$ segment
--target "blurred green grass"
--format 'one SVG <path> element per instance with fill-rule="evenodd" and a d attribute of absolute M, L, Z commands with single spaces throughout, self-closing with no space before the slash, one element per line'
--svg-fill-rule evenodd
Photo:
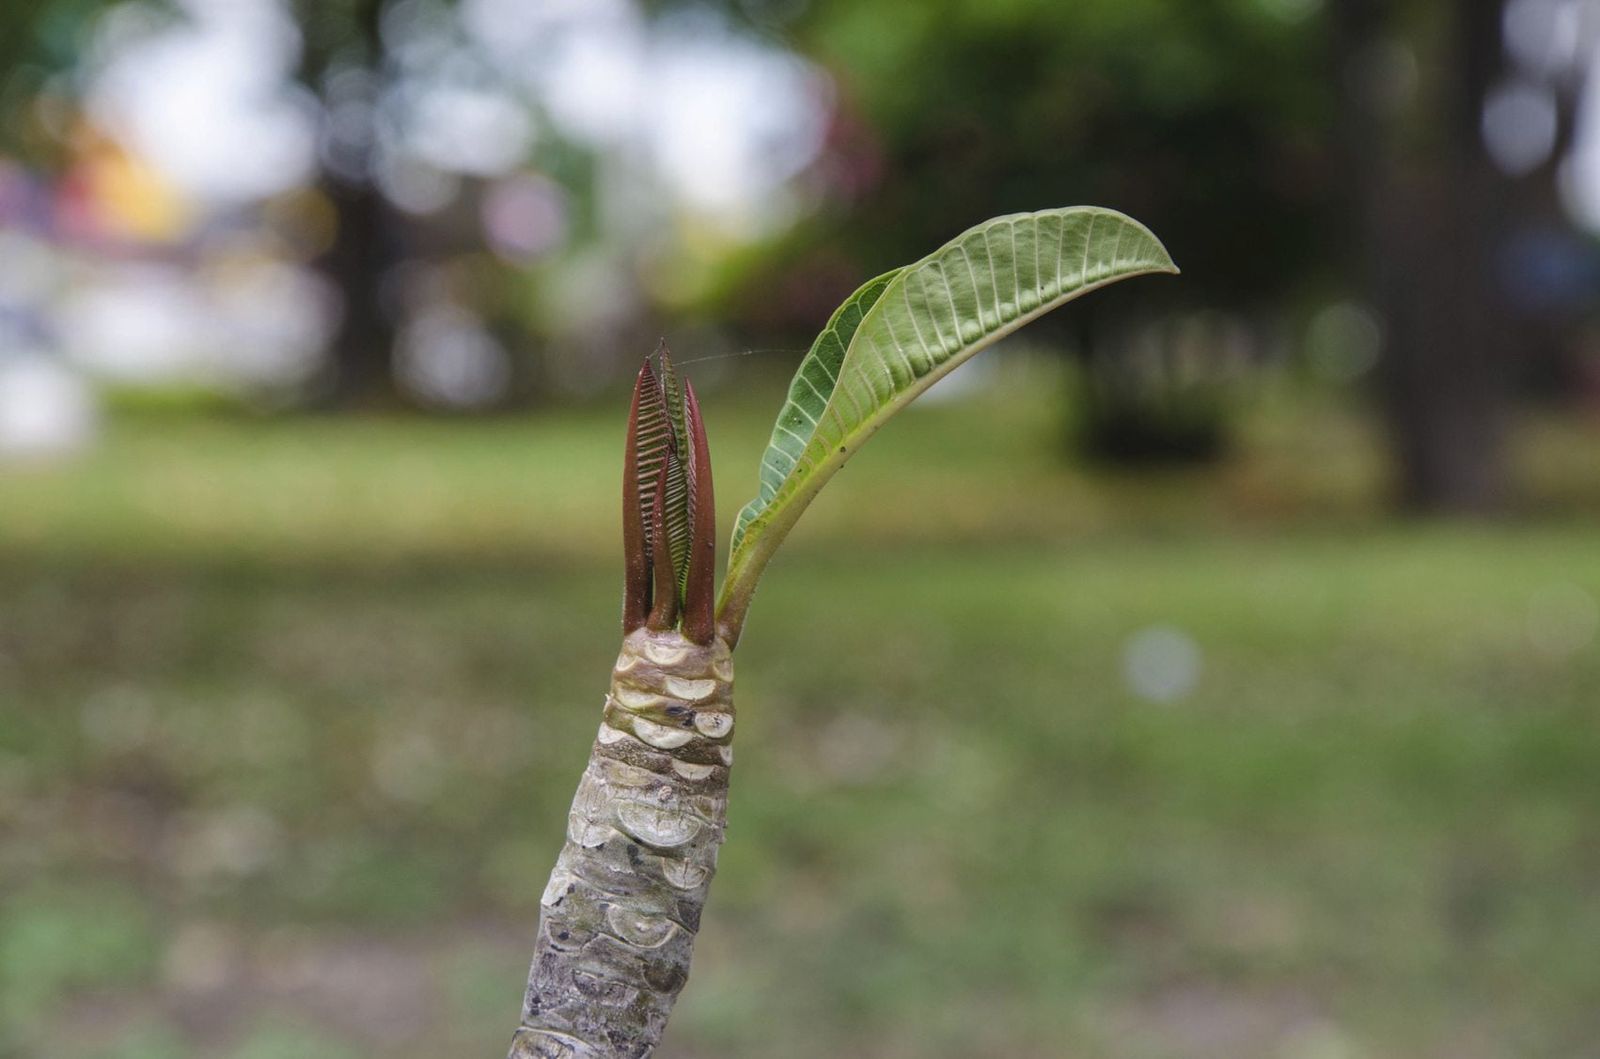
<path fill-rule="evenodd" d="M 1536 518 L 1469 528 L 1385 522 L 1379 450 L 1369 430 L 1335 405 L 1263 401 L 1224 468 L 1121 479 L 1063 462 L 1055 395 L 1032 382 L 905 416 L 839 477 L 774 567 L 740 652 L 741 724 L 730 833 L 699 953 L 663 1056 L 1471 1057 L 1600 1056 L 1600 651 L 1584 601 L 1600 598 L 1592 426 L 1540 420 L 1520 455 Z M 122 419 L 97 451 L 68 466 L 0 472 L 0 1056 L 34 1059 L 247 1059 L 501 1055 L 514 1022 L 537 908 L 617 644 L 616 415 L 567 411 L 520 421 Z M 1199 683 L 1177 702 L 1150 702 L 1131 691 L 1122 667 L 1130 637 L 1153 626 L 1181 630 L 1201 651 Z M 725 395 L 708 409 L 726 525 L 752 479 L 771 400 Z"/>

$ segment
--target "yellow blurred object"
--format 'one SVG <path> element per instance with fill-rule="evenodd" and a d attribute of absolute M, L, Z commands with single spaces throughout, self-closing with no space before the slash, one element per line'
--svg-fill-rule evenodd
<path fill-rule="evenodd" d="M 118 142 L 89 126 L 78 136 L 81 151 L 75 176 L 101 234 L 142 242 L 177 242 L 191 231 L 194 214 L 175 187 L 154 168 Z"/>

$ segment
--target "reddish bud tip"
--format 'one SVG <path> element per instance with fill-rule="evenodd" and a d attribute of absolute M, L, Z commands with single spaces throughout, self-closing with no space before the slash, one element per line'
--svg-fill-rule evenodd
<path fill-rule="evenodd" d="M 692 507 L 693 516 L 684 609 L 683 630 L 687 638 L 699 644 L 710 644 L 715 632 L 714 611 L 715 595 L 716 512 L 709 449 L 696 395 L 691 384 L 685 380 L 685 408 L 689 441 L 690 480 L 693 484 Z"/>
<path fill-rule="evenodd" d="M 641 404 L 659 390 L 648 361 L 640 369 L 634 390 L 627 431 L 622 510 L 625 563 L 625 586 L 622 625 L 625 635 L 645 625 L 651 605 L 651 548 L 641 500 L 639 458 L 639 436 Z"/>

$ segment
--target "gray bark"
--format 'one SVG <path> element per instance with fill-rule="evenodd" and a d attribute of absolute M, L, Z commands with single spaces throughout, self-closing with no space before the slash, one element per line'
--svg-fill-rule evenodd
<path fill-rule="evenodd" d="M 642 1059 L 655 1050 L 689 970 L 692 949 L 724 832 L 734 716 L 731 649 L 719 639 L 703 647 L 677 633 L 639 629 L 626 637 L 604 706 L 604 717 L 569 815 L 567 839 L 545 891 L 520 1029 L 515 1033 L 508 1059 Z"/>

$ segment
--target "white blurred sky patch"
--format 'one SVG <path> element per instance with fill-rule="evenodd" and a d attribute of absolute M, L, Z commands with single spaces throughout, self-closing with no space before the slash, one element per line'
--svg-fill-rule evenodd
<path fill-rule="evenodd" d="M 642 183 L 654 179 L 683 206 L 760 230 L 763 210 L 782 220 L 787 182 L 817 156 L 829 111 L 829 80 L 817 68 L 783 48 L 736 32 L 712 13 L 694 12 L 652 22 L 629 0 L 462 0 L 456 12 L 432 0 L 405 0 L 386 15 L 385 38 L 412 80 L 403 102 L 404 148 L 436 171 L 499 177 L 527 162 L 541 116 L 573 140 L 625 156 Z M 316 102 L 291 79 L 299 53 L 299 36 L 282 0 L 178 0 L 179 18 L 133 2 L 111 9 L 91 50 L 89 106 L 95 117 L 199 202 L 224 204 L 262 198 L 313 179 L 316 156 Z M 1544 83 L 1577 78 L 1600 63 L 1600 6 L 1593 0 L 1516 0 L 1506 8 L 1507 51 L 1529 81 L 1511 81 L 1496 92 L 1484 128 L 1498 161 L 1514 173 L 1535 166 L 1551 144 Z M 1591 74 L 1564 180 L 1570 207 L 1583 223 L 1600 230 L 1600 85 Z M 420 205 L 448 185 L 437 181 L 421 189 L 418 173 L 404 173 Z M 1262 0 L 1269 6 L 1306 14 L 1319 5 L 1307 0 Z M 462 76 L 473 67 L 494 76 Z"/>
<path fill-rule="evenodd" d="M 436 84 L 417 92 L 407 120 L 406 148 L 438 170 L 481 176 L 498 176 L 511 172 L 527 162 L 534 132 L 526 108 L 503 92 L 457 84 Z"/>
<path fill-rule="evenodd" d="M 183 0 L 181 17 L 165 17 L 133 5 L 118 6 L 102 22 L 90 53 L 88 110 L 95 120 L 144 157 L 185 193 L 203 202 L 228 203 L 264 198 L 304 183 L 313 176 L 315 159 L 315 103 L 289 80 L 298 56 L 298 33 L 276 0 Z"/>
<path fill-rule="evenodd" d="M 1567 206 L 1577 220 L 1592 231 L 1600 231 L 1600 78 L 1590 76 L 1580 104 L 1578 125 L 1571 152 L 1564 166 L 1562 186 Z M 1600 63 L 1600 54 L 1595 60 Z"/>
<path fill-rule="evenodd" d="M 101 379 L 125 382 L 188 380 L 287 386 L 312 372 L 335 319 L 330 294 L 316 275 L 249 250 L 223 257 L 197 284 L 189 271 L 164 263 L 110 262 L 81 271 L 54 314 L 56 336 L 68 361 Z"/>
<path fill-rule="evenodd" d="M 57 361 L 43 356 L 28 354 L 0 358 L 0 461 L 15 459 L 40 459 L 70 454 L 86 446 L 93 438 L 98 425 L 94 400 L 83 380 Z"/>
<path fill-rule="evenodd" d="M 405 74 L 387 105 L 402 132 L 387 145 L 440 172 L 500 176 L 529 163 L 541 116 L 567 139 L 627 158 L 641 180 L 661 186 L 683 207 L 749 222 L 819 152 L 828 118 L 828 78 L 783 48 L 742 36 L 714 17 L 698 14 L 651 24 L 630 0 L 465 0 L 457 16 L 418 0 L 395 8 L 384 34 Z M 114 9 L 99 27 L 89 66 L 89 112 L 188 195 L 202 203 L 226 205 L 269 197 L 315 178 L 318 105 L 292 78 L 301 43 L 282 0 L 181 0 L 181 17 L 162 16 L 133 3 Z"/>
<path fill-rule="evenodd" d="M 1506 6 L 1503 23 L 1505 45 L 1508 53 L 1527 73 L 1546 78 L 1568 77 L 1590 59 L 1586 54 L 1586 38 L 1591 34 L 1584 22 L 1594 20 L 1593 0 L 1514 0 Z"/>
<path fill-rule="evenodd" d="M 207 316 L 204 294 L 181 272 L 161 264 L 108 265 L 82 276 L 63 300 L 58 313 L 58 329 L 63 348 L 71 360 L 99 377 L 117 380 L 184 377 L 200 365 L 202 336 L 195 323 Z"/>
<path fill-rule="evenodd" d="M 1582 84 L 1571 151 L 1562 166 L 1561 187 L 1567 208 L 1575 220 L 1592 231 L 1600 231 L 1600 77 L 1600 4 L 1593 0 L 1512 0 L 1506 7 L 1503 26 L 1506 50 L 1522 78 L 1499 88 L 1490 99 L 1483 121 L 1487 146 L 1503 169 L 1514 174 L 1528 171 L 1546 161 L 1557 137 L 1553 87 Z"/>
<path fill-rule="evenodd" d="M 799 58 L 732 35 L 705 21 L 669 28 L 657 39 L 650 62 L 654 83 L 642 109 L 652 154 L 659 169 L 684 198 L 703 208 L 748 215 L 815 159 L 825 138 L 828 106 L 828 79 Z"/>
<path fill-rule="evenodd" d="M 319 166 L 345 162 L 370 175 L 398 207 L 423 215 L 449 207 L 470 177 L 489 180 L 481 215 L 491 250 L 521 263 L 564 248 L 569 229 L 565 192 L 540 173 L 540 145 L 560 138 L 596 153 L 599 237 L 591 247 L 573 247 L 561 274 L 574 280 L 609 275 L 620 290 L 632 251 L 695 230 L 713 250 L 786 224 L 796 201 L 786 186 L 821 150 L 830 104 L 830 82 L 819 70 L 781 47 L 741 35 L 716 18 L 700 14 L 652 22 L 632 0 L 465 0 L 404 0 L 387 9 L 382 29 L 388 54 L 381 81 L 354 69 L 332 73 L 323 100 L 295 80 L 303 43 L 285 0 L 176 0 L 174 12 L 134 1 L 112 8 L 96 28 L 81 75 L 91 121 L 167 182 L 196 220 L 203 262 L 217 257 L 218 219 L 318 180 Z M 72 277 L 72 293 L 50 309 L 52 338 L 68 361 L 100 378 L 154 381 L 177 378 L 279 382 L 305 374 L 327 339 L 336 311 L 312 274 L 264 245 L 225 268 L 109 262 Z M 462 330 L 407 331 L 414 347 L 468 349 L 473 358 L 411 357 L 416 380 L 452 404 L 476 399 L 460 365 L 494 363 Z M 274 327 L 274 317 L 306 320 L 303 329 Z"/>
<path fill-rule="evenodd" d="M 694 209 L 746 217 L 777 196 L 784 184 L 813 160 L 821 148 L 830 106 L 828 78 L 792 52 L 740 35 L 709 14 L 695 14 L 650 25 L 629 0 L 552 0 L 530 14 L 522 0 L 465 0 L 462 16 L 470 38 L 509 76 L 519 77 L 563 136 L 599 149 L 621 152 L 648 163 L 672 193 Z"/>
<path fill-rule="evenodd" d="M 631 0 L 553 0 L 530 7 L 522 0 L 463 0 L 462 17 L 470 37 L 497 67 L 516 77 L 537 96 L 548 114 L 569 136 L 589 144 L 621 146 L 638 135 L 639 105 L 648 81 L 642 62 L 650 47 L 649 28 Z"/>

